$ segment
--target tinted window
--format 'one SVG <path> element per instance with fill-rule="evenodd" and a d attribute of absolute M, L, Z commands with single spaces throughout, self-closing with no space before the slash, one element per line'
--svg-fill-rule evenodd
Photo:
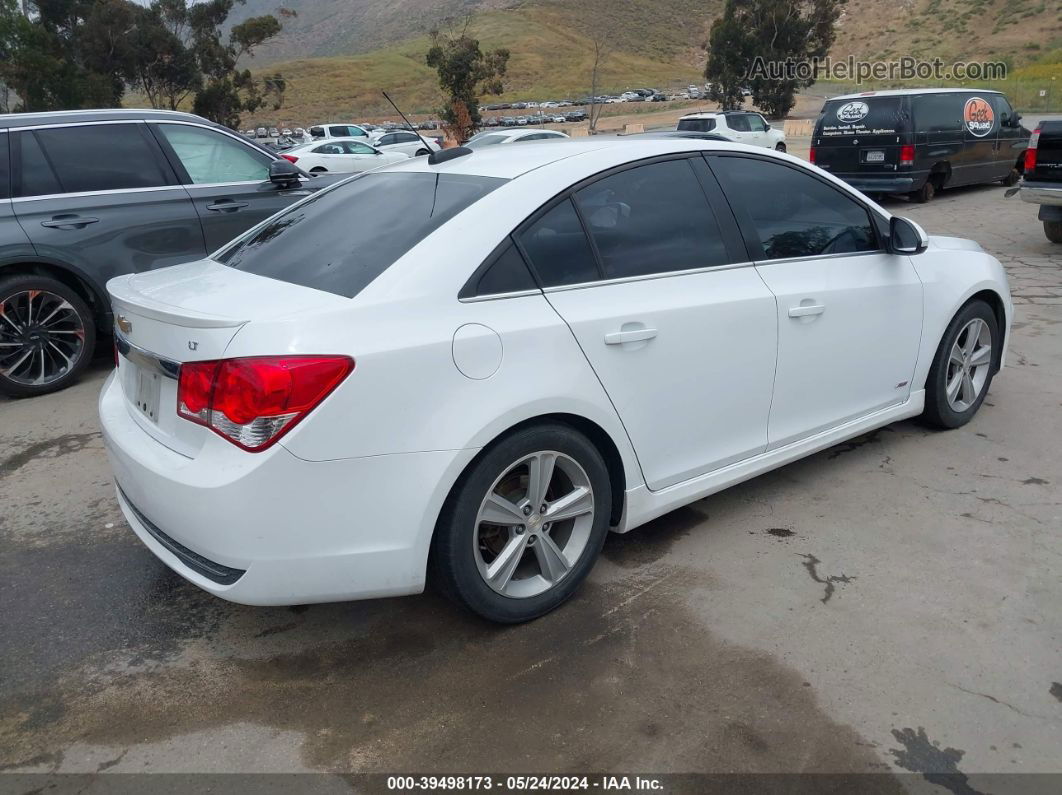
<path fill-rule="evenodd" d="M 551 286 L 582 283 L 597 280 L 599 275 L 594 257 L 578 217 L 570 200 L 565 200 L 552 209 L 521 233 L 519 240 L 544 286 Z"/>
<path fill-rule="evenodd" d="M 501 179 L 450 174 L 418 173 L 378 173 L 365 175 L 323 191 L 276 216 L 265 225 L 218 253 L 217 261 L 240 270 L 350 297 L 354 296 L 394 262 L 441 225 L 506 181 Z"/>
<path fill-rule="evenodd" d="M 576 201 L 600 255 L 606 278 L 619 278 L 689 269 L 722 264 L 729 260 L 714 216 L 690 164 L 685 160 L 674 160 L 632 168 L 599 180 L 576 193 Z"/>
<path fill-rule="evenodd" d="M 344 151 L 348 154 L 374 154 L 375 150 L 367 144 L 353 141 L 343 142 Z"/>
<path fill-rule="evenodd" d="M 325 137 L 325 131 L 323 127 L 314 126 L 309 129 L 309 133 L 312 137 L 316 138 L 320 138 Z"/>
<path fill-rule="evenodd" d="M 728 197 L 746 212 L 768 259 L 860 252 L 879 249 L 867 210 L 840 191 L 797 169 L 776 163 L 750 158 L 720 157 L 712 159 L 713 166 L 725 181 Z"/>
<path fill-rule="evenodd" d="M 683 131 L 710 132 L 716 128 L 716 121 L 714 118 L 700 119 L 680 119 L 677 126 L 677 130 Z"/>
<path fill-rule="evenodd" d="M 163 134 L 187 172 L 192 184 L 199 184 L 262 181 L 268 180 L 268 169 L 273 157 L 218 131 L 186 125 L 161 124 L 157 126 Z"/>
<path fill-rule="evenodd" d="M 396 142 L 396 134 L 385 134 L 379 141 L 378 145 L 388 145 Z"/>
<path fill-rule="evenodd" d="M 767 128 L 766 124 L 762 117 L 752 114 L 751 114 L 746 117 L 751 131 L 756 132 L 764 132 Z"/>
<path fill-rule="evenodd" d="M 962 119 L 963 101 L 960 95 L 952 94 L 931 94 L 916 96 L 912 98 L 914 119 L 920 131 L 928 132 L 951 131 L 960 132 L 962 125 Z"/>
<path fill-rule="evenodd" d="M 735 131 L 750 131 L 750 127 L 748 117 L 742 114 L 734 114 L 726 117 L 726 126 Z"/>
<path fill-rule="evenodd" d="M 22 164 L 21 195 L 26 196 L 60 192 L 64 193 L 156 187 L 168 184 L 154 143 L 148 140 L 139 124 L 107 124 L 45 129 L 24 132 L 21 136 Z"/>
<path fill-rule="evenodd" d="M 522 256 L 514 244 L 510 243 L 506 249 L 482 275 L 479 279 L 473 294 L 480 296 L 501 294 L 527 290 L 537 288 Z"/>
<path fill-rule="evenodd" d="M 1014 114 L 1013 109 L 1008 100 L 1002 95 L 996 94 L 992 94 L 987 97 L 998 118 L 998 122 L 1001 127 L 1008 126 L 1012 126 L 1011 120 Z"/>
<path fill-rule="evenodd" d="M 313 153 L 322 154 L 330 154 L 334 155 L 343 153 L 343 146 L 339 143 L 328 143 L 318 146 L 312 150 Z"/>
<path fill-rule="evenodd" d="M 870 135 L 881 135 L 894 134 L 904 129 L 907 118 L 902 97 L 863 97 L 853 100 L 830 100 L 825 103 L 820 120 L 822 129 L 815 134 L 825 136 Z"/>
<path fill-rule="evenodd" d="M 8 135 L 5 133 L 0 133 L 0 199 L 7 199 L 10 195 L 10 175 L 8 149 Z"/>

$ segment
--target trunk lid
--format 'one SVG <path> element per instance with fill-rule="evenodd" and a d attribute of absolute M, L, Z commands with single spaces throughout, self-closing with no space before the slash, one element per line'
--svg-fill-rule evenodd
<path fill-rule="evenodd" d="M 176 452 L 194 458 L 210 430 L 177 416 L 177 379 L 181 362 L 220 359 L 231 341 L 244 326 L 255 321 L 274 320 L 301 313 L 327 310 L 350 304 L 348 298 L 240 271 L 206 260 L 179 266 L 118 277 L 107 283 L 114 313 L 119 378 L 130 414 L 149 435 Z M 261 351 L 265 356 L 277 351 Z"/>

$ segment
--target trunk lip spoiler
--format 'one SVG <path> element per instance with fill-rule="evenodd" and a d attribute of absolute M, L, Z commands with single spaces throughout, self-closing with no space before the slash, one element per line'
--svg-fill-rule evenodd
<path fill-rule="evenodd" d="M 153 299 L 148 295 L 130 288 L 128 275 L 109 280 L 106 286 L 113 305 L 113 311 L 116 316 L 123 311 L 132 314 L 182 327 L 199 328 L 236 328 L 250 322 L 246 319 L 222 317 L 179 307 Z"/>

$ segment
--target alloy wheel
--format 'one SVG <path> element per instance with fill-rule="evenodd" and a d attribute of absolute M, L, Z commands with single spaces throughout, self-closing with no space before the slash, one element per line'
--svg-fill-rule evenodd
<path fill-rule="evenodd" d="M 83 320 L 71 303 L 61 296 L 45 290 L 31 289 L 13 293 L 0 302 L 0 375 L 17 384 L 25 386 L 42 386 L 56 382 L 72 370 L 83 354 L 86 334 Z"/>
<path fill-rule="evenodd" d="M 956 337 L 949 355 L 945 385 L 946 397 L 951 408 L 958 413 L 967 411 L 977 400 L 985 386 L 992 362 L 992 341 L 991 330 L 986 322 L 980 318 L 972 318 L 960 331 Z"/>
<path fill-rule="evenodd" d="M 473 539 L 475 560 L 480 574 L 488 586 L 497 593 L 513 598 L 533 597 L 555 587 L 579 561 L 589 542 L 594 519 L 594 496 L 589 477 L 581 465 L 571 457 L 555 451 L 539 451 L 513 462 L 493 484 L 480 504 Z"/>

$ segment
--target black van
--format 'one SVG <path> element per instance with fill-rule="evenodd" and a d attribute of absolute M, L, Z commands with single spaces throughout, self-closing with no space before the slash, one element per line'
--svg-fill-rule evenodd
<path fill-rule="evenodd" d="M 920 202 L 929 201 L 937 191 L 945 187 L 1001 181 L 1005 185 L 1014 185 L 1020 176 L 1030 132 L 1020 125 L 1020 117 L 1001 92 L 963 89 L 910 89 L 847 95 L 827 100 L 814 129 L 810 154 L 811 162 L 866 193 L 888 194 L 903 193 Z"/>

